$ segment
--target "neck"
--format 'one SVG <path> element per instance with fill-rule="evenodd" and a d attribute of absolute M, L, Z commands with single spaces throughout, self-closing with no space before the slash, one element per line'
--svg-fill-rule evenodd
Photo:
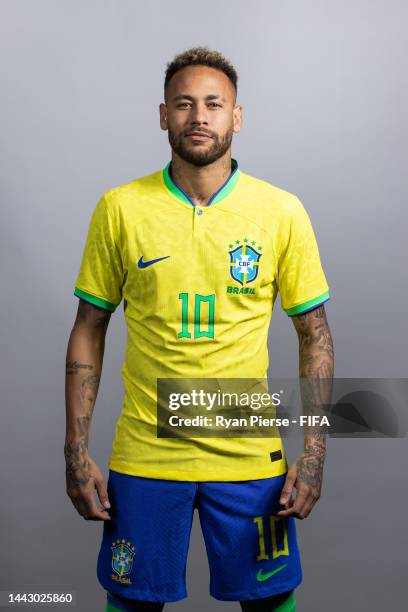
<path fill-rule="evenodd" d="M 173 151 L 172 156 L 171 170 L 173 179 L 182 190 L 187 194 L 194 204 L 206 206 L 211 197 L 225 182 L 231 174 L 231 152 L 229 149 L 224 155 L 213 163 L 206 166 L 199 167 L 183 160 Z"/>

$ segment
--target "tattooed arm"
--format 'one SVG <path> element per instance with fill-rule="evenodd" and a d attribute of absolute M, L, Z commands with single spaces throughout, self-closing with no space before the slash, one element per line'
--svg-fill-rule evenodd
<path fill-rule="evenodd" d="M 303 410 L 306 415 L 323 414 L 324 406 L 330 404 L 331 394 L 331 384 L 334 370 L 333 343 L 325 312 L 324 306 L 322 305 L 315 309 L 302 315 L 292 317 L 299 341 L 299 370 Z M 310 513 L 314 505 L 320 496 L 322 484 L 324 462 L 326 451 L 326 438 L 321 427 L 305 427 L 304 450 L 297 460 L 289 468 L 280 501 L 285 509 L 277 513 L 283 517 L 292 515 L 300 519 L 306 518 Z M 295 500 L 290 499 L 294 486 L 298 492 Z"/>
<path fill-rule="evenodd" d="M 102 507 L 110 508 L 103 476 L 99 468 L 88 454 L 88 443 L 91 419 L 101 376 L 106 333 L 111 313 L 95 307 L 80 299 L 76 319 L 69 340 L 66 361 L 65 395 L 66 405 L 66 431 L 64 451 L 66 463 L 66 481 L 67 493 L 78 512 L 87 520 L 109 520 L 109 512 Z M 101 505 L 97 507 L 94 494 L 96 488 Z"/>

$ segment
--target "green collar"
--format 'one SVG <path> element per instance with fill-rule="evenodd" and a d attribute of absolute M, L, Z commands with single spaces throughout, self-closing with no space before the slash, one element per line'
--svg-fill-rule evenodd
<path fill-rule="evenodd" d="M 231 173 L 228 179 L 224 183 L 211 197 L 207 205 L 208 206 L 216 204 L 228 196 L 232 191 L 236 185 L 239 177 L 240 171 L 238 167 L 238 163 L 235 159 L 231 159 Z M 195 205 L 184 191 L 177 184 L 171 176 L 171 160 L 163 169 L 163 176 L 164 182 L 168 190 L 181 201 L 191 206 L 195 207 Z"/>

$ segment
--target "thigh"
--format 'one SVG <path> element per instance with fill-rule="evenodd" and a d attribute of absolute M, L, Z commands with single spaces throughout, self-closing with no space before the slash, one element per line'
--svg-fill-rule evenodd
<path fill-rule="evenodd" d="M 98 580 L 105 589 L 111 593 L 125 598 L 159 602 L 176 601 L 186 597 L 185 577 L 186 565 L 196 489 L 195 483 L 145 478 L 123 474 L 110 470 L 107 486 L 111 507 L 111 521 L 104 521 L 102 542 L 98 558 L 97 571 Z"/>
<path fill-rule="evenodd" d="M 199 483 L 197 504 L 210 567 L 210 594 L 217 599 L 234 601 L 243 600 L 253 600 L 291 591 L 301 583 L 302 577 L 301 567 L 296 535 L 295 520 L 291 517 L 284 519 L 277 516 L 280 495 L 285 479 L 285 474 L 273 478 L 235 482 L 211 482 Z"/>

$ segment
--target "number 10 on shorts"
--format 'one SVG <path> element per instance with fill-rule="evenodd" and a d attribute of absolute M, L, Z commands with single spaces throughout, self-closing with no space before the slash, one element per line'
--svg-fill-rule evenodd
<path fill-rule="evenodd" d="M 275 559 L 283 555 L 289 555 L 288 540 L 285 522 L 285 519 L 271 515 L 268 517 L 259 516 L 252 518 L 258 527 L 259 547 L 259 553 L 256 561 L 267 560 L 271 557 L 266 552 L 268 547 L 265 541 L 264 520 L 269 518 L 271 540 L 272 558 Z"/>
<path fill-rule="evenodd" d="M 193 333 L 195 339 L 201 337 L 214 338 L 214 326 L 215 304 L 215 294 L 207 295 L 194 294 L 193 317 Z M 177 338 L 192 338 L 191 327 L 191 313 L 189 313 L 189 300 L 189 293 L 180 293 L 179 298 L 181 301 L 181 331 L 178 333 Z M 202 325 L 207 327 L 207 329 L 202 330 Z"/>

